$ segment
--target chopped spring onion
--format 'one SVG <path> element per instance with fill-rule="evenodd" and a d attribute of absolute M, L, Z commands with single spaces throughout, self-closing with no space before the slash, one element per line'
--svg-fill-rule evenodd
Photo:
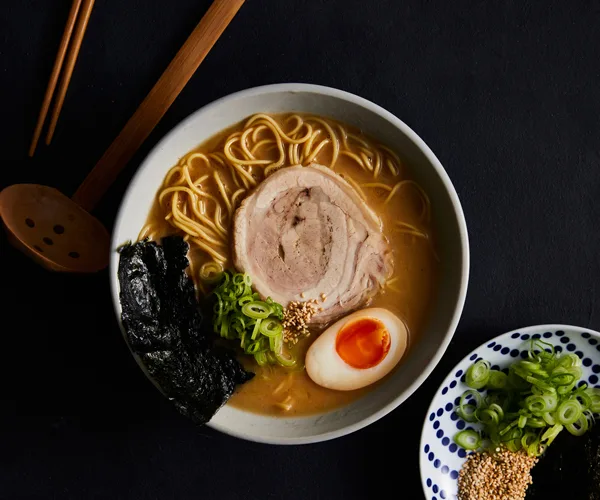
<path fill-rule="evenodd" d="M 527 448 L 533 444 L 538 438 L 537 439 L 537 434 L 533 432 L 526 432 L 521 438 L 521 444 L 523 448 Z"/>
<path fill-rule="evenodd" d="M 553 411 L 557 408 L 558 399 L 556 395 L 552 393 L 547 394 L 539 395 L 534 395 L 528 396 L 525 400 L 525 404 L 528 410 L 533 413 L 543 413 Z"/>
<path fill-rule="evenodd" d="M 525 399 L 525 404 L 528 410 L 532 412 L 542 412 L 546 410 L 546 403 L 543 397 L 538 395 L 531 395 Z"/>
<path fill-rule="evenodd" d="M 223 271 L 223 267 L 219 264 L 213 261 L 202 264 L 199 272 L 199 276 L 202 281 L 209 284 L 217 283 L 221 279 Z"/>
<path fill-rule="evenodd" d="M 480 389 L 486 386 L 489 380 L 490 376 L 490 366 L 489 362 L 482 360 L 475 362 L 467 371 L 466 376 L 466 383 L 470 388 L 475 389 Z"/>
<path fill-rule="evenodd" d="M 284 352 L 275 352 L 274 354 L 276 359 L 278 363 L 285 367 L 293 367 L 296 363 L 296 362 L 291 356 L 291 355 L 283 353 Z"/>
<path fill-rule="evenodd" d="M 275 337 L 281 334 L 283 329 L 281 322 L 274 318 L 267 318 L 260 323 L 260 333 L 268 337 Z"/>
<path fill-rule="evenodd" d="M 263 319 L 268 318 L 273 311 L 267 303 L 260 301 L 254 301 L 245 303 L 242 307 L 242 313 L 247 316 L 251 318 L 258 319 Z"/>
<path fill-rule="evenodd" d="M 478 359 L 467 371 L 465 380 L 469 389 L 463 393 L 455 410 L 459 417 L 468 422 L 478 424 L 482 427 L 481 435 L 471 430 L 458 433 L 455 437 L 456 443 L 469 450 L 475 449 L 483 443 L 483 447 L 495 447 L 502 445 L 513 451 L 523 450 L 532 456 L 539 456 L 555 439 L 563 429 L 576 436 L 584 435 L 594 421 L 594 414 L 600 414 L 600 388 L 590 388 L 579 382 L 583 372 L 581 359 L 574 353 L 558 354 L 552 345 L 540 340 L 533 340 L 526 359 L 513 362 L 508 368 L 508 375 L 500 371 L 491 369 L 489 361 Z M 480 392 L 486 389 L 485 398 Z"/>
<path fill-rule="evenodd" d="M 469 390 L 464 392 L 460 399 L 457 411 L 458 415 L 464 420 L 468 422 L 475 422 L 477 419 L 475 413 L 478 408 L 481 404 L 483 400 L 482 396 L 477 391 L 473 390 Z M 466 402 L 471 399 L 475 399 L 475 405 Z"/>
<path fill-rule="evenodd" d="M 542 434 L 541 439 L 543 441 L 545 441 L 547 445 L 550 445 L 552 442 L 558 435 L 563 429 L 563 426 L 560 424 L 556 424 L 549 428 Z"/>
<path fill-rule="evenodd" d="M 518 427 L 522 429 L 525 428 L 528 419 L 526 415 L 520 415 L 518 421 Z"/>
<path fill-rule="evenodd" d="M 481 445 L 481 438 L 479 434 L 473 430 L 465 430 L 458 433 L 454 436 L 454 440 L 458 445 L 467 450 L 474 450 L 478 449 Z"/>
<path fill-rule="evenodd" d="M 559 422 L 564 425 L 572 424 L 576 422 L 582 414 L 582 409 L 580 403 L 575 399 L 568 399 L 561 403 L 556 412 L 556 417 Z"/>
<path fill-rule="evenodd" d="M 533 456 L 538 456 L 542 454 L 544 449 L 541 445 L 540 442 L 539 437 L 535 442 L 531 443 L 526 449 L 528 455 Z"/>
<path fill-rule="evenodd" d="M 560 357 L 557 364 L 557 367 L 571 368 L 572 367 L 580 367 L 582 363 L 581 359 L 576 355 L 572 353 L 568 353 Z"/>
<path fill-rule="evenodd" d="M 283 344 L 283 307 L 269 298 L 264 301 L 260 299 L 259 295 L 253 292 L 251 278 L 246 274 L 221 271 L 219 277 L 218 284 L 211 294 L 214 298 L 213 315 L 213 323 L 214 331 L 222 337 L 226 339 L 239 341 L 240 348 L 247 354 L 253 355 L 258 365 L 277 364 L 287 367 L 292 367 L 296 365 L 296 361 L 290 354 L 285 351 Z M 216 271 L 216 268 L 206 268 L 203 272 Z"/>
<path fill-rule="evenodd" d="M 255 358 L 257 362 L 260 366 L 263 366 L 268 364 L 268 360 L 267 355 L 265 352 L 260 352 L 255 354 Z"/>
<path fill-rule="evenodd" d="M 238 300 L 238 304 L 240 307 L 247 303 L 252 302 L 254 299 L 255 298 L 251 295 L 246 295 L 239 299 Z"/>
<path fill-rule="evenodd" d="M 534 386 L 542 390 L 542 391 L 546 391 L 551 393 L 556 391 L 556 389 L 551 385 L 543 380 L 541 380 L 538 378 L 532 375 L 528 375 L 525 380 Z"/>
<path fill-rule="evenodd" d="M 507 449 L 513 452 L 519 451 L 520 441 L 517 439 L 514 440 L 508 441 L 505 445 Z"/>
<path fill-rule="evenodd" d="M 513 427 L 518 424 L 518 420 L 516 420 L 511 423 L 507 425 L 501 430 L 500 429 L 499 435 L 502 436 L 506 435 L 509 431 L 510 432 Z"/>
<path fill-rule="evenodd" d="M 262 321 L 261 319 L 256 319 L 254 323 L 253 330 L 252 328 L 251 340 L 255 340 L 257 339 L 260 332 L 260 328 Z"/>
<path fill-rule="evenodd" d="M 249 354 L 255 354 L 264 352 L 264 350 L 262 344 L 260 340 L 258 340 L 253 342 L 246 348 L 246 352 Z"/>
<path fill-rule="evenodd" d="M 548 374 L 542 367 L 540 363 L 535 363 L 530 361 L 522 360 L 519 364 L 522 369 L 530 373 L 538 376 L 542 378 L 547 378 Z"/>
<path fill-rule="evenodd" d="M 501 441 L 503 442 L 507 442 L 518 441 L 522 438 L 523 432 L 523 430 L 517 427 L 513 427 L 509 429 L 509 431 L 504 436 L 503 434 Z"/>
<path fill-rule="evenodd" d="M 489 403 L 488 409 L 497 413 L 498 417 L 501 421 L 504 417 L 504 412 L 503 408 L 499 405 L 495 403 L 491 403 L 490 405 Z"/>
<path fill-rule="evenodd" d="M 479 421 L 484 424 L 491 425 L 497 425 L 499 422 L 499 417 L 498 413 L 488 408 L 477 412 L 476 416 Z"/>
<path fill-rule="evenodd" d="M 533 417 L 529 417 L 527 423 L 528 426 L 532 428 L 538 429 L 545 428 L 547 425 L 544 419 L 543 418 Z"/>
<path fill-rule="evenodd" d="M 489 379 L 487 385 L 488 389 L 503 389 L 506 387 L 508 380 L 508 376 L 504 373 L 500 371 L 496 370 L 491 370 L 489 375 Z"/>
<path fill-rule="evenodd" d="M 475 415 L 476 419 L 475 420 L 487 425 L 497 425 L 503 417 L 504 413 L 501 407 L 494 403 L 485 408 L 477 409 Z"/>
<path fill-rule="evenodd" d="M 572 396 L 579 402 L 582 409 L 584 411 L 590 408 L 592 403 L 591 396 L 586 392 L 587 388 L 587 384 L 584 384 L 576 390 Z"/>
<path fill-rule="evenodd" d="M 576 378 L 573 373 L 569 373 L 565 368 L 559 367 L 554 370 L 553 374 L 550 378 L 550 382 L 557 386 L 557 387 L 562 386 L 568 386 L 574 383 Z"/>
<path fill-rule="evenodd" d="M 477 420 L 475 413 L 477 410 L 476 406 L 469 404 L 464 404 L 457 409 L 457 413 L 461 418 L 467 422 L 476 422 Z"/>
<path fill-rule="evenodd" d="M 590 397 L 591 403 L 589 408 L 592 413 L 600 413 L 600 388 L 589 388 L 584 391 Z"/>
<path fill-rule="evenodd" d="M 575 436 L 581 436 L 586 433 L 589 427 L 589 421 L 587 416 L 582 412 L 579 417 L 576 421 L 571 424 L 565 425 L 565 429 L 570 433 Z"/>

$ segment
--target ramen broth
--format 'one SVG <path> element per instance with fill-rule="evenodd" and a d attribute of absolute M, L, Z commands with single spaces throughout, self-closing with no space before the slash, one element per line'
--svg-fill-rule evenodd
<path fill-rule="evenodd" d="M 416 189 L 408 187 L 385 203 L 390 191 L 383 188 L 371 187 L 363 189 L 368 206 L 381 218 L 384 234 L 388 239 L 393 252 L 394 273 L 385 288 L 371 300 L 369 306 L 386 308 L 404 320 L 409 331 L 409 350 L 420 339 L 435 292 L 439 264 L 432 240 L 432 229 L 428 221 L 423 220 L 423 201 Z M 238 387 L 228 404 L 241 409 L 263 414 L 286 416 L 295 416 L 324 412 L 348 404 L 371 390 L 373 386 L 351 391 L 334 391 L 315 384 L 308 376 L 302 365 L 308 347 L 317 338 L 320 331 L 312 329 L 309 337 L 302 338 L 290 349 L 300 364 L 297 368 L 290 369 L 277 365 L 259 366 L 252 356 L 241 354 L 239 358 L 245 368 L 257 374 L 252 380 Z M 335 165 L 335 171 L 355 185 L 374 183 L 372 174 L 360 168 L 352 158 L 340 154 Z M 147 221 L 153 230 L 149 237 L 156 240 L 168 235 L 182 233 L 164 220 L 164 210 L 156 200 Z M 198 280 L 194 271 L 210 259 L 202 249 L 190 248 L 189 256 L 191 272 L 198 286 L 200 294 L 210 292 Z M 227 137 L 242 124 L 223 131 L 194 150 L 206 154 L 221 148 Z M 420 228 L 428 237 L 422 237 L 395 230 L 399 220 Z M 332 158 L 330 148 L 324 148 L 314 161 L 327 166 Z M 287 115 L 270 115 L 284 128 Z M 409 178 L 406 166 L 402 166 L 399 179 Z M 360 131 L 344 126 L 349 131 L 359 137 L 364 137 Z M 233 264 L 229 253 L 224 268 L 232 268 Z M 227 187 L 231 180 L 224 172 L 223 181 Z M 276 151 L 264 153 L 261 157 L 270 158 Z"/>

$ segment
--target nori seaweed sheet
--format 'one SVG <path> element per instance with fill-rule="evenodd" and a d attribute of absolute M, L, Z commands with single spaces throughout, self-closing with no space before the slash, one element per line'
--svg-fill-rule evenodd
<path fill-rule="evenodd" d="M 565 430 L 561 433 L 532 470 L 533 483 L 529 488 L 526 496 L 527 500 L 560 498 L 574 500 L 600 500 L 600 427 L 597 425 L 581 437 L 574 437 Z"/>
<path fill-rule="evenodd" d="M 203 324 L 203 317 L 196 299 L 193 282 L 186 272 L 188 244 L 180 236 L 162 238 L 161 246 L 149 240 L 121 246 L 118 274 L 120 285 L 121 318 L 132 350 L 139 355 L 148 371 L 180 412 L 199 424 L 205 424 L 229 398 L 237 385 L 247 382 L 254 374 L 244 370 L 231 351 L 215 344 L 215 337 L 210 326 Z"/>

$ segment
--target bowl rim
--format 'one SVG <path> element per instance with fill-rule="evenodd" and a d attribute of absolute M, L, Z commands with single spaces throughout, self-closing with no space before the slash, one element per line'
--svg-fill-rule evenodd
<path fill-rule="evenodd" d="M 126 217 L 123 207 L 137 184 L 143 176 L 152 158 L 166 143 L 200 115 L 233 101 L 261 95 L 272 95 L 284 93 L 309 93 L 331 97 L 357 105 L 382 118 L 401 131 L 424 155 L 431 166 L 437 173 L 451 202 L 457 223 L 461 250 L 461 273 L 455 308 L 445 333 L 436 352 L 429 360 L 421 372 L 403 392 L 387 404 L 358 422 L 343 426 L 335 430 L 306 437 L 283 438 L 252 434 L 209 421 L 206 426 L 231 436 L 260 443 L 284 445 L 317 443 L 344 436 L 361 429 L 380 419 L 395 409 L 413 394 L 431 374 L 445 353 L 454 335 L 465 304 L 470 272 L 470 252 L 467 226 L 462 206 L 455 188 L 442 164 L 430 148 L 408 125 L 390 112 L 373 102 L 349 92 L 330 87 L 304 83 L 279 83 L 254 87 L 238 91 L 219 98 L 201 107 L 179 122 L 157 142 L 140 163 L 128 184 L 120 203 L 112 232 L 109 261 L 109 279 L 114 312 L 125 341 L 136 361 L 153 384 L 160 389 L 140 364 L 140 360 L 135 356 L 126 338 L 120 315 L 119 291 L 117 269 L 112 255 L 121 243 L 115 240 Z"/>
<path fill-rule="evenodd" d="M 433 402 L 446 384 L 447 379 L 456 371 L 457 367 L 467 360 L 477 351 L 491 342 L 496 341 L 501 338 L 517 333 L 527 333 L 544 331 L 565 330 L 570 330 L 579 333 L 588 333 L 600 340 L 600 332 L 595 330 L 579 326 L 555 323 L 532 325 L 521 328 L 514 329 L 500 334 L 492 338 L 486 340 L 469 352 L 462 358 L 450 369 L 433 394 L 426 412 L 423 419 L 423 424 L 421 430 L 421 435 L 417 452 L 419 460 L 419 472 L 423 491 L 426 499 L 428 496 L 428 488 L 423 474 L 424 454 L 422 451 L 424 448 L 425 430 L 428 423 L 427 416 L 431 413 L 434 406 Z"/>

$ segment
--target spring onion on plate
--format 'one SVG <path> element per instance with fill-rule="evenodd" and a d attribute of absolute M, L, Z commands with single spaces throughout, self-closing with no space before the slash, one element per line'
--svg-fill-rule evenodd
<path fill-rule="evenodd" d="M 600 389 L 588 388 L 586 384 L 577 387 L 582 375 L 581 360 L 577 355 L 570 353 L 562 355 L 555 353 L 554 346 L 541 340 L 532 340 L 527 359 L 514 362 L 508 368 L 508 374 L 492 369 L 488 361 L 478 360 L 466 371 L 465 380 L 470 389 L 464 392 L 456 409 L 458 416 L 467 422 L 482 424 L 482 435 L 473 430 L 461 431 L 453 437 L 457 444 L 468 450 L 478 449 L 487 441 L 492 448 L 502 445 L 513 451 L 523 450 L 532 456 L 539 456 L 564 429 L 575 436 L 582 436 L 594 422 L 594 414 L 600 413 Z M 486 389 L 485 396 L 480 392 Z"/>
<path fill-rule="evenodd" d="M 475 450 L 480 447 L 481 443 L 481 439 L 478 433 L 472 430 L 465 430 L 456 434 L 454 441 L 462 447 L 467 450 Z"/>
<path fill-rule="evenodd" d="M 211 294 L 214 296 L 213 325 L 215 332 L 225 339 L 234 340 L 239 340 L 240 346 L 246 354 L 253 355 L 259 365 L 273 364 L 278 363 L 283 366 L 290 367 L 296 365 L 296 360 L 283 350 L 283 307 L 269 298 L 264 301 L 260 299 L 259 295 L 253 292 L 251 279 L 247 274 L 224 271 L 219 278 L 218 285 Z"/>

